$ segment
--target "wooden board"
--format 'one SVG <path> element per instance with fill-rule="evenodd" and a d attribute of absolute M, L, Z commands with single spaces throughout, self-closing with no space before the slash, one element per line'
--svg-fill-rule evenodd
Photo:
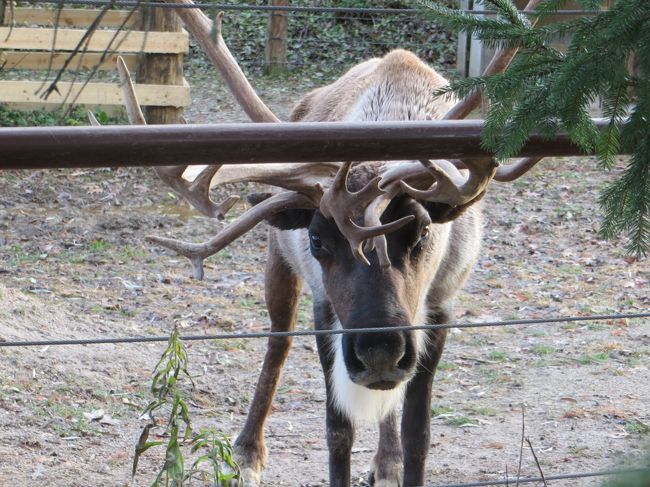
<path fill-rule="evenodd" d="M 82 87 L 83 83 L 75 83 L 70 92 L 71 82 L 58 82 L 59 93 L 54 92 L 45 100 L 41 99 L 36 92 L 41 86 L 42 82 L 30 81 L 0 81 L 0 103 L 23 103 L 43 105 L 60 105 L 69 91 L 71 94 L 66 103 L 72 102 L 76 95 Z M 189 85 L 185 81 L 183 86 L 163 85 L 135 85 L 136 93 L 141 106 L 168 106 L 181 107 L 188 106 L 191 102 Z M 95 106 L 100 105 L 123 105 L 123 97 L 121 88 L 118 84 L 104 83 L 89 83 L 83 90 L 75 103 L 79 105 Z"/>
<path fill-rule="evenodd" d="M 10 27 L 0 27 L 0 49 L 25 50 L 51 50 L 54 36 L 56 31 L 55 51 L 72 51 L 83 37 L 85 30 L 81 29 L 64 29 L 15 27 L 10 31 Z M 184 54 L 188 52 L 188 37 L 187 32 L 157 32 L 125 31 L 118 34 L 112 44 L 112 49 L 120 52 L 135 53 L 141 52 L 150 53 L 159 53 Z M 96 31 L 89 41 L 87 51 L 92 52 L 103 52 L 110 44 L 115 31 Z"/>
<path fill-rule="evenodd" d="M 55 24 L 57 17 L 57 9 L 53 8 L 37 8 L 17 7 L 13 9 L 14 14 L 13 21 L 15 25 L 38 25 L 51 26 L 58 25 L 61 27 L 85 27 L 90 25 L 98 16 L 102 11 L 99 9 L 62 9 L 58 18 L 58 24 Z M 103 15 L 101 23 L 101 27 L 119 27 L 128 18 L 125 28 L 133 28 L 138 26 L 141 18 L 139 12 L 135 12 L 129 18 L 129 11 L 125 10 L 109 10 Z M 6 21 L 7 25 L 11 20 L 10 16 L 11 10 L 7 7 L 6 14 L 7 17 Z"/>
<path fill-rule="evenodd" d="M 46 70 L 52 57 L 52 70 L 57 70 L 61 68 L 68 57 L 69 53 L 32 52 L 18 51 L 5 51 L 0 53 L 0 65 L 7 69 Z M 68 70 L 73 71 L 79 69 L 91 69 L 99 63 L 101 57 L 101 53 L 87 53 L 83 55 L 76 55 L 68 66 Z M 118 54 L 108 55 L 106 60 L 100 65 L 98 69 L 104 71 L 116 70 L 116 61 Z M 123 57 L 130 71 L 136 70 L 137 65 L 137 54 L 122 54 Z"/>

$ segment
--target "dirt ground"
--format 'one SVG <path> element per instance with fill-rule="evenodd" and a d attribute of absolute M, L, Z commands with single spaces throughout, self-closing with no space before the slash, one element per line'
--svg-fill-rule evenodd
<path fill-rule="evenodd" d="M 0 340 L 165 335 L 178 325 L 184 335 L 268 330 L 261 271 L 265 257 L 266 229 L 261 226 L 209 261 L 204 281 L 191 280 L 188 261 L 144 242 L 147 234 L 171 235 L 199 242 L 211 237 L 222 224 L 199 216 L 177 201 L 150 170 L 142 169 L 11 171 L 0 175 Z M 504 472 L 516 472 L 520 454 L 523 404 L 526 430 L 546 475 L 593 471 L 636 459 L 650 438 L 649 319 L 635 319 L 452 331 L 434 386 L 431 453 L 428 462 L 427 485 L 503 478 Z M 460 322 L 650 311 L 650 263 L 625 256 L 624 241 L 605 242 L 598 238 L 598 191 L 616 172 L 604 176 L 590 158 L 547 160 L 518 183 L 492 185 L 485 202 L 485 232 L 482 255 L 467 286 L 458 299 L 455 318 Z M 144 420 L 139 417 L 149 399 L 150 374 L 165 345 L 153 344 L 0 348 L 0 485 L 112 486 L 129 484 L 132 454 Z M 263 475 L 263 485 L 310 486 L 327 485 L 327 453 L 324 437 L 324 389 L 313 337 L 295 339 L 267 427 L 269 465 Z M 188 342 L 192 374 L 196 376 L 191 413 L 196 428 L 215 427 L 235 437 L 244 420 L 264 353 L 264 340 Z M 206 77 L 193 82 L 195 99 L 188 116 L 191 123 L 242 119 L 217 83 Z M 284 81 L 260 85 L 260 93 L 281 116 L 308 84 Z M 360 430 L 353 451 L 353 475 L 361 486 L 376 445 L 376 430 L 371 427 Z M 162 460 L 163 450 L 146 452 L 137 477 L 137 485 L 148 485 Z M 310 329 L 311 297 L 306 293 L 301 301 L 299 329 Z M 524 475 L 537 475 L 537 468 L 528 447 L 522 457 Z M 600 485 L 602 481 L 581 479 L 552 485 L 581 486 Z M 92 419 L 101 408 L 104 419 Z"/>

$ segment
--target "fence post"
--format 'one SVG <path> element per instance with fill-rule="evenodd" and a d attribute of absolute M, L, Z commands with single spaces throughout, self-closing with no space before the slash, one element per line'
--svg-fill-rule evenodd
<path fill-rule="evenodd" d="M 0 0 L 0 25 L 4 25 L 6 23 L 5 14 L 6 16 L 7 6 L 8 2 L 5 0 Z"/>
<path fill-rule="evenodd" d="M 175 85 L 183 85 L 184 81 L 183 70 L 183 54 L 140 54 L 138 58 L 137 83 Z M 154 31 L 177 32 L 181 31 L 181 22 L 173 9 L 165 8 L 145 7 L 142 11 L 142 30 L 149 32 Z M 148 106 L 143 108 L 147 124 L 173 124 L 182 123 L 183 117 L 183 107 L 164 107 Z"/>
<path fill-rule="evenodd" d="M 271 11 L 269 15 L 266 44 L 265 49 L 265 72 L 268 74 L 277 74 L 287 71 L 287 47 L 288 25 L 288 17 L 286 11 Z M 269 0 L 269 5 L 274 6 L 289 6 L 289 0 Z"/>

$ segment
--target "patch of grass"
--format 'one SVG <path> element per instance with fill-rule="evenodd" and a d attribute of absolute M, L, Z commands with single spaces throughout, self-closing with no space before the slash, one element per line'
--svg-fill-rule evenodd
<path fill-rule="evenodd" d="M 487 345 L 487 340 L 483 337 L 479 337 L 475 336 L 466 341 L 465 343 L 470 346 L 477 347 L 483 347 Z"/>
<path fill-rule="evenodd" d="M 551 346 L 543 344 L 535 344 L 531 349 L 532 352 L 538 355 L 549 355 L 555 353 L 555 348 Z"/>
<path fill-rule="evenodd" d="M 119 311 L 121 316 L 128 317 L 135 317 L 137 313 L 135 309 L 131 308 L 124 307 L 120 307 Z"/>
<path fill-rule="evenodd" d="M 239 303 L 242 308 L 247 309 L 249 310 L 258 308 L 259 306 L 255 301 L 253 298 L 247 297 L 241 297 Z"/>
<path fill-rule="evenodd" d="M 635 434 L 645 435 L 650 433 L 650 426 L 649 426 L 637 419 L 633 419 L 625 422 L 625 429 L 628 433 Z"/>
<path fill-rule="evenodd" d="M 238 339 L 236 338 L 234 339 L 214 340 L 213 343 L 218 350 L 228 351 L 232 351 L 237 350 L 244 351 L 249 349 L 246 339 Z"/>
<path fill-rule="evenodd" d="M 93 240 L 90 244 L 90 250 L 93 252 L 98 253 L 103 252 L 107 250 L 109 246 L 108 242 L 107 242 L 102 239 L 96 239 L 98 240 Z"/>
<path fill-rule="evenodd" d="M 508 356 L 505 352 L 497 351 L 491 351 L 487 356 L 488 359 L 492 361 L 496 361 L 501 362 L 508 360 Z"/>
<path fill-rule="evenodd" d="M 534 368 L 541 368 L 546 367 L 550 365 L 548 361 L 541 359 L 537 360 L 535 360 L 530 363 L 530 366 Z"/>
<path fill-rule="evenodd" d="M 460 427 L 461 426 L 477 424 L 476 420 L 466 416 L 453 416 L 445 419 L 445 424 L 452 426 L 456 426 Z"/>
<path fill-rule="evenodd" d="M 12 265 L 19 266 L 24 263 L 31 263 L 46 259 L 48 254 L 40 252 L 31 252 L 23 249 L 23 247 L 19 245 L 15 245 L 12 247 L 13 255 L 13 260 Z"/>
<path fill-rule="evenodd" d="M 588 365 L 597 363 L 601 363 L 608 360 L 609 356 L 606 352 L 600 352 L 596 353 L 589 353 L 580 355 L 576 360 L 579 363 L 583 365 Z"/>
<path fill-rule="evenodd" d="M 119 259 L 120 260 L 124 260 L 141 259 L 147 257 L 148 253 L 146 250 L 141 247 L 137 246 L 130 245 L 126 245 L 121 252 L 117 254 Z"/>
<path fill-rule="evenodd" d="M 561 272 L 572 275 L 581 275 L 583 271 L 581 266 L 573 265 L 561 265 L 559 269 Z"/>
<path fill-rule="evenodd" d="M 454 408 L 447 406 L 433 405 L 431 408 L 431 413 L 432 417 L 436 417 L 445 414 L 450 414 L 454 412 Z"/>
<path fill-rule="evenodd" d="M 512 382 L 512 377 L 509 375 L 496 370 L 490 370 L 484 369 L 483 371 L 487 377 L 488 381 L 493 384 L 506 384 Z"/>
<path fill-rule="evenodd" d="M 498 415 L 498 410 L 494 408 L 487 406 L 469 406 L 468 411 L 477 416 L 484 416 L 493 417 Z"/>
<path fill-rule="evenodd" d="M 88 420 L 82 413 L 92 411 L 92 406 L 84 408 L 58 402 L 49 399 L 42 405 L 40 410 L 36 410 L 35 413 L 40 416 L 48 416 L 53 418 L 52 427 L 55 433 L 62 437 L 73 436 L 77 435 L 90 436 L 102 435 L 103 432 L 99 424 Z"/>
<path fill-rule="evenodd" d="M 575 456 L 583 456 L 581 457 L 587 456 L 587 451 L 588 453 L 589 448 L 588 446 L 574 445 L 568 447 L 568 452 Z"/>
<path fill-rule="evenodd" d="M 437 367 L 437 370 L 442 371 L 448 371 L 455 370 L 459 367 L 456 364 L 449 362 L 440 361 Z"/>
<path fill-rule="evenodd" d="M 543 337 L 548 335 L 548 331 L 541 329 L 530 329 L 525 333 L 529 336 L 536 337 Z"/>
<path fill-rule="evenodd" d="M 592 331 L 602 331 L 607 329 L 607 326 L 601 322 L 592 322 L 586 325 L 587 330 Z"/>

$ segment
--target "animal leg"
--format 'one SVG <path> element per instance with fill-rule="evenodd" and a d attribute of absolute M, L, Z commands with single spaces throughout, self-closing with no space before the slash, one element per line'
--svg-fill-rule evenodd
<path fill-rule="evenodd" d="M 241 468 L 245 487 L 256 487 L 259 483 L 260 473 L 266 462 L 267 453 L 264 441 L 264 425 L 269 412 L 283 366 L 292 342 L 292 338 L 272 336 L 268 341 L 268 346 L 254 395 L 245 424 L 234 445 L 238 463 Z M 295 326 L 298 300 L 302 286 L 302 282 L 285 262 L 277 248 L 277 242 L 272 232 L 269 232 L 269 249 L 265 275 L 265 291 L 266 303 L 271 321 L 271 330 L 275 332 L 293 330 Z"/>
<path fill-rule="evenodd" d="M 393 411 L 379 423 L 379 442 L 378 449 L 373 460 L 373 465 L 369 480 L 369 483 L 375 487 L 400 487 L 402 484 L 402 478 L 401 473 L 403 461 L 401 443 L 397 428 L 397 421 L 396 412 Z"/>
<path fill-rule="evenodd" d="M 405 397 L 401 427 L 401 435 L 404 458 L 404 487 L 408 487 L 424 485 L 424 467 L 430 443 L 430 406 L 433 377 L 442 353 L 446 337 L 446 330 L 433 330 L 428 333 L 429 346 L 427 355 L 421 357 L 415 377 L 408 384 Z M 447 313 L 441 310 L 429 312 L 429 323 L 443 323 L 447 321 Z"/>
<path fill-rule="evenodd" d="M 325 336 L 317 336 L 317 343 L 319 355 L 325 379 L 327 400 L 326 411 L 326 431 L 329 454 L 329 469 L 330 487 L 350 487 L 351 475 L 350 461 L 352 445 L 354 440 L 354 428 L 350 419 L 335 406 L 331 380 L 331 373 L 333 368 L 334 356 L 331 342 L 332 338 Z M 334 321 L 334 313 L 329 303 L 319 303 L 314 306 L 315 325 L 317 329 L 329 329 Z"/>

